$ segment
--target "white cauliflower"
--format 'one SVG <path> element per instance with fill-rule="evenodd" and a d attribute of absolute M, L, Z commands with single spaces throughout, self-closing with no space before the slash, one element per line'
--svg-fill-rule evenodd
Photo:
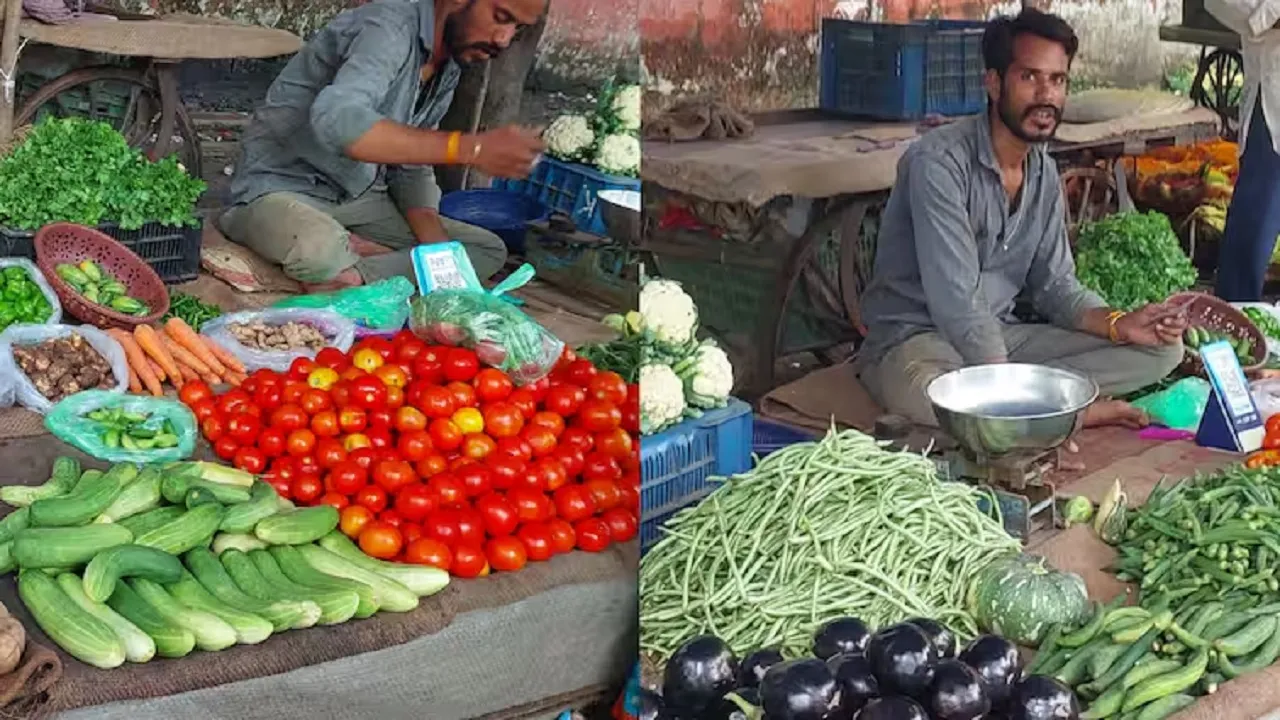
<path fill-rule="evenodd" d="M 712 341 L 706 339 L 685 363 L 678 369 L 678 373 L 683 380 L 688 404 L 694 407 L 705 409 L 724 407 L 733 388 L 734 381 L 732 365 L 726 353 Z"/>
<path fill-rule="evenodd" d="M 557 117 L 546 130 L 543 136 L 547 146 L 548 153 L 553 157 L 563 160 L 576 160 L 583 159 L 594 143 L 596 138 L 589 119 L 583 115 L 568 114 Z"/>
<path fill-rule="evenodd" d="M 641 161 L 641 146 L 638 138 L 628 134 L 614 134 L 605 137 L 601 142 L 595 156 L 595 165 L 602 171 L 611 175 L 632 176 L 638 175 Z"/>
<path fill-rule="evenodd" d="M 649 279 L 642 287 L 639 298 L 639 310 L 643 318 L 643 326 L 649 330 L 658 341 L 677 345 L 686 343 L 693 339 L 698 321 L 697 309 L 693 300 L 676 281 L 661 279 Z"/>
<path fill-rule="evenodd" d="M 684 384 L 671 367 L 660 364 L 650 364 L 641 368 L 639 374 L 641 435 L 652 434 L 682 419 L 685 411 Z"/>
<path fill-rule="evenodd" d="M 614 97 L 612 104 L 612 110 L 623 130 L 631 132 L 639 131 L 641 124 L 642 104 L 641 89 L 639 85 L 627 85 L 622 87 Z"/>

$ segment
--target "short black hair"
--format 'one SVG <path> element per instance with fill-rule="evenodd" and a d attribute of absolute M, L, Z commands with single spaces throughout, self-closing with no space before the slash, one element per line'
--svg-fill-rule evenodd
<path fill-rule="evenodd" d="M 988 23 L 983 35 L 982 46 L 984 62 L 987 70 L 995 70 L 1002 79 L 1014 60 L 1014 41 L 1020 35 L 1033 35 L 1060 44 L 1068 55 L 1069 61 L 1073 60 L 1078 50 L 1079 40 L 1073 28 L 1060 16 L 1025 7 L 1017 16 L 1001 16 L 993 19 Z"/>

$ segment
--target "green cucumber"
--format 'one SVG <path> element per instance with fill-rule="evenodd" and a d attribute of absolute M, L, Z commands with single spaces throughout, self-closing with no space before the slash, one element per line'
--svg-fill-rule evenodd
<path fill-rule="evenodd" d="M 325 591 L 304 587 L 291 582 L 272 561 L 264 574 L 248 555 L 238 550 L 228 549 L 219 556 L 221 563 L 238 586 L 247 594 L 267 601 L 288 600 L 296 601 L 309 600 L 319 606 L 321 613 L 318 624 L 325 625 L 339 624 L 351 620 L 360 604 L 359 596 L 354 591 Z"/>
<path fill-rule="evenodd" d="M 1214 641 L 1213 647 L 1228 657 L 1236 657 L 1248 654 L 1259 647 L 1276 633 L 1277 621 L 1275 615 L 1256 619 L 1250 622 L 1238 631 Z"/>
<path fill-rule="evenodd" d="M 1134 643 L 1140 638 L 1151 630 L 1156 629 L 1157 617 L 1150 617 L 1131 626 L 1113 632 L 1110 637 L 1111 641 L 1117 644 L 1130 645 Z"/>
<path fill-rule="evenodd" d="M 280 512 L 279 495 L 270 484 L 257 480 L 250 490 L 250 501 L 228 507 L 219 530 L 225 533 L 251 533 L 259 522 Z"/>
<path fill-rule="evenodd" d="M 315 542 L 337 528 L 339 520 L 339 513 L 337 509 L 328 505 L 315 506 L 277 513 L 260 521 L 254 528 L 254 535 L 269 545 L 305 545 Z"/>
<path fill-rule="evenodd" d="M 213 553 L 208 548 L 195 548 L 185 555 L 186 564 L 192 574 L 214 597 L 234 608 L 260 616 L 272 623 L 275 631 L 306 628 L 315 625 L 320 617 L 320 607 L 310 600 L 282 600 L 268 601 L 248 594 L 239 587 Z"/>
<path fill-rule="evenodd" d="M 1151 702 L 1170 695 L 1180 693 L 1194 686 L 1206 672 L 1209 658 L 1208 649 L 1200 649 L 1185 666 L 1167 673 L 1151 677 L 1134 686 L 1126 696 L 1121 709 L 1124 713 L 1135 710 Z"/>
<path fill-rule="evenodd" d="M 237 643 L 237 633 L 227 622 L 212 613 L 188 607 L 176 599 L 162 586 L 142 578 L 133 578 L 126 582 L 136 593 L 166 619 L 187 629 L 195 638 L 196 646 L 203 650 L 212 652 L 228 648 Z"/>
<path fill-rule="evenodd" d="M 365 569 L 328 550 L 315 545 L 303 545 L 298 547 L 299 552 L 308 564 L 324 573 L 350 579 L 371 586 L 378 601 L 379 610 L 389 612 L 410 612 L 419 606 L 419 597 L 401 583 Z M 255 551 L 264 555 L 263 551 Z"/>
<path fill-rule="evenodd" d="M 1259 671 L 1273 664 L 1280 656 L 1280 623 L 1278 623 L 1276 631 L 1262 646 L 1238 663 L 1234 662 L 1224 653 L 1219 654 L 1217 666 L 1224 676 L 1230 680 L 1243 674 Z"/>
<path fill-rule="evenodd" d="M 355 615 L 359 619 L 370 617 L 379 610 L 379 603 L 372 587 L 363 583 L 323 573 L 310 566 L 293 545 L 272 546 L 269 550 L 253 552 L 269 552 L 282 572 L 288 579 L 301 586 L 322 590 L 354 591 L 361 599 Z M 254 559 L 254 553 L 250 552 L 250 558 Z"/>
<path fill-rule="evenodd" d="M 94 520 L 99 523 L 117 522 L 140 514 L 158 507 L 161 499 L 160 489 L 161 477 L 160 472 L 152 468 L 143 469 L 136 479 L 124 488 L 107 509 Z"/>
<path fill-rule="evenodd" d="M 180 506 L 165 506 L 157 508 L 120 520 L 116 523 L 130 530 L 136 538 L 156 529 L 163 526 L 181 517 L 186 510 Z"/>
<path fill-rule="evenodd" d="M 178 556 L 193 548 L 209 542 L 212 538 L 221 522 L 225 511 L 221 505 L 211 504 L 197 506 L 186 511 L 181 517 L 135 538 L 136 544 L 150 546 Z"/>
<path fill-rule="evenodd" d="M 1145 706 L 1137 716 L 1137 720 L 1162 720 L 1179 711 L 1188 707 L 1195 702 L 1195 698 L 1186 694 L 1175 694 L 1160 698 Z"/>
<path fill-rule="evenodd" d="M 125 582 L 118 582 L 112 595 L 107 601 L 107 605 L 144 632 L 154 641 L 158 656 L 169 658 L 180 658 L 189 655 L 195 647 L 195 637 L 189 630 L 167 619 L 148 603 L 139 596 Z"/>
<path fill-rule="evenodd" d="M 1088 688 L 1087 692 L 1097 694 L 1105 691 L 1114 683 L 1118 681 L 1127 673 L 1146 655 L 1152 652 L 1152 648 L 1160 633 L 1158 629 L 1152 628 L 1137 642 L 1130 646 L 1126 652 L 1108 670 L 1105 675 L 1078 689 L 1082 691 Z"/>
<path fill-rule="evenodd" d="M 61 588 L 53 577 L 41 570 L 24 569 L 18 575 L 18 587 L 19 595 L 39 627 L 61 648 L 73 657 L 94 667 L 105 669 L 118 667 L 126 661 L 126 653 L 123 645 L 111 627 L 76 604 Z"/>
<path fill-rule="evenodd" d="M 99 553 L 89 561 L 84 573 L 84 592 L 89 599 L 95 602 L 105 602 L 111 595 L 119 579 L 125 577 L 142 577 L 164 585 L 175 583 L 183 576 L 183 566 L 177 558 L 161 550 L 136 544 L 115 546 Z"/>
<path fill-rule="evenodd" d="M 0 487 L 0 501 L 15 507 L 27 507 L 37 500 L 62 496 L 72 492 L 81 477 L 80 463 L 73 458 L 60 457 L 55 459 L 50 477 L 43 485 L 33 486 L 12 485 Z"/>
<path fill-rule="evenodd" d="M 273 624 L 259 615 L 236 608 L 220 600 L 206 589 L 191 573 L 184 570 L 181 579 L 167 587 L 170 594 L 179 602 L 189 608 L 209 613 L 223 620 L 235 630 L 237 643 L 251 645 L 263 642 L 274 632 Z"/>
<path fill-rule="evenodd" d="M 10 513 L 0 520 L 0 541 L 11 541 L 19 531 L 27 529 L 30 525 L 30 515 L 29 508 L 21 508 Z"/>
<path fill-rule="evenodd" d="M 1148 662 L 1138 664 L 1124 676 L 1119 685 L 1126 691 L 1149 678 L 1170 672 L 1184 666 L 1181 661 L 1170 659 L 1155 659 Z"/>
<path fill-rule="evenodd" d="M 65 592 L 68 597 L 85 611 L 100 620 L 112 629 L 123 647 L 127 662 L 142 663 L 150 661 L 155 655 L 157 650 L 154 640 L 143 631 L 103 603 L 92 600 L 85 594 L 83 582 L 80 577 L 72 573 L 63 573 L 56 578 L 60 588 Z"/>
<path fill-rule="evenodd" d="M 449 583 L 449 572 L 432 567 L 410 564 L 388 562 L 368 556 L 344 534 L 336 530 L 319 539 L 319 545 L 360 567 L 399 583 L 420 597 L 430 596 L 443 590 Z M 1050 633 L 1042 647 L 1050 645 L 1053 641 L 1055 627 Z"/>
<path fill-rule="evenodd" d="M 14 539 L 13 556 L 20 568 L 60 569 L 74 567 L 88 562 L 98 553 L 130 542 L 134 539 L 127 528 L 114 524 L 93 524 L 80 527 L 34 527 L 21 531 Z"/>
<path fill-rule="evenodd" d="M 83 525 L 90 522 L 109 507 L 122 490 L 126 479 L 132 480 L 138 472 L 128 465 L 117 465 L 100 477 L 80 483 L 72 492 L 65 495 L 36 500 L 30 505 L 31 525 L 37 527 L 66 527 Z"/>

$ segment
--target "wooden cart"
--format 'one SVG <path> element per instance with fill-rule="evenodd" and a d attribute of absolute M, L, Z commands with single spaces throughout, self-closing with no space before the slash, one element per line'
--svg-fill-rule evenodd
<path fill-rule="evenodd" d="M 1160 27 L 1161 41 L 1198 45 L 1202 49 L 1191 89 L 1191 97 L 1198 105 L 1214 110 L 1222 121 L 1225 138 L 1236 140 L 1239 127 L 1240 84 L 1243 74 L 1240 36 L 1224 26 L 1205 10 L 1202 0 L 1183 0 L 1182 24 Z"/>

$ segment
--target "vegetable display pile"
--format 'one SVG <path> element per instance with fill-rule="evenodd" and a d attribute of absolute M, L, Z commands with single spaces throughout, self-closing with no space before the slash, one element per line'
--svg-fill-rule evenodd
<path fill-rule="evenodd" d="M 697 340 L 698 317 L 695 302 L 675 281 L 648 278 L 642 286 L 638 311 L 608 316 L 603 321 L 620 335 L 616 340 L 581 347 L 579 353 L 601 367 L 617 372 L 630 382 L 641 384 L 641 428 L 644 435 L 656 433 L 687 418 L 700 416 L 704 410 L 725 406 L 734 385 L 733 368 L 727 354 L 711 339 Z"/>
<path fill-rule="evenodd" d="M 316 328 L 305 323 L 289 322 L 278 325 L 271 325 L 261 322 L 252 323 L 234 323 L 228 326 L 229 333 L 241 344 L 254 349 L 273 351 L 286 350 L 319 350 L 327 344 L 325 336 Z"/>
<path fill-rule="evenodd" d="M 1184 343 L 1187 349 L 1194 351 L 1205 345 L 1220 341 L 1226 341 L 1232 346 L 1241 365 L 1251 365 L 1257 361 L 1253 356 L 1255 351 L 1252 341 L 1246 337 L 1236 337 L 1232 335 L 1202 327 L 1192 326 L 1187 329 L 1184 334 Z"/>
<path fill-rule="evenodd" d="M 171 291 L 170 296 L 170 309 L 161 320 L 166 321 L 172 318 L 177 318 L 182 320 L 197 332 L 201 330 L 204 324 L 209 321 L 215 319 L 223 314 L 222 308 L 215 304 L 207 303 L 194 296 L 181 292 Z"/>
<path fill-rule="evenodd" d="M 120 464 L 103 471 L 84 470 L 71 458 L 58 458 L 48 481 L 41 485 L 0 487 L 0 499 L 19 508 L 0 520 L 0 569 L 18 572 L 18 594 L 44 632 L 68 654 L 92 666 L 107 669 L 160 657 L 184 657 L 196 649 L 215 652 L 238 644 L 259 644 L 275 633 L 369 617 L 379 611 L 407 612 L 416 608 L 420 598 L 440 591 L 449 583 L 448 574 L 436 568 L 396 565 L 369 558 L 337 531 L 338 512 L 331 507 L 296 508 L 278 496 L 272 487 L 245 473 L 206 463 L 181 463 L 163 467 Z"/>
<path fill-rule="evenodd" d="M 204 181 L 191 177 L 172 156 L 152 163 L 139 150 L 129 147 L 125 137 L 106 123 L 74 118 L 49 118 L 41 121 L 9 156 L 0 161 L 0 223 L 12 228 L 34 231 L 52 222 L 71 222 L 93 227 L 109 221 L 128 231 L 153 221 L 168 226 L 193 226 L 199 222 L 194 212 L 196 201 L 206 188 Z"/>
<path fill-rule="evenodd" d="M 1259 307 L 1247 306 L 1241 310 L 1268 339 L 1280 340 L 1280 320 L 1273 314 Z"/>
<path fill-rule="evenodd" d="M 52 339 L 33 345 L 14 345 L 13 356 L 19 370 L 26 375 L 38 392 L 51 402 L 56 402 L 70 395 L 89 389 L 114 389 L 117 383 L 110 364 L 95 348 L 80 335 L 74 333 L 68 336 Z"/>
<path fill-rule="evenodd" d="M 158 398 L 165 393 L 163 384 L 167 382 L 179 390 L 189 383 L 198 381 L 210 385 L 226 384 L 238 387 L 246 378 L 244 365 L 232 354 L 208 336 L 199 334 L 183 320 L 174 316 L 160 326 L 138 325 L 132 333 L 118 329 L 111 329 L 106 332 L 123 347 L 130 368 L 129 387 L 132 393 L 146 392 Z"/>
<path fill-rule="evenodd" d="M 93 260 L 85 260 L 78 264 L 63 263 L 54 268 L 58 276 L 87 301 L 126 315 L 141 316 L 147 315 L 152 311 L 145 303 L 128 295 L 127 288 L 109 273 L 103 270 Z"/>
<path fill-rule="evenodd" d="M 40 324 L 49 320 L 53 313 L 53 306 L 26 269 L 19 267 L 6 267 L 0 273 L 0 332 L 15 323 Z"/>
<path fill-rule="evenodd" d="M 332 506 L 340 515 L 340 529 L 375 558 L 436 566 L 462 578 L 521 569 L 525 564 L 577 549 L 595 552 L 634 538 L 638 531 L 639 491 L 638 388 L 566 351 L 550 377 L 519 387 L 497 368 L 484 368 L 474 352 L 462 348 L 432 346 L 406 330 L 390 340 L 372 337 L 361 340 L 347 354 L 327 347 L 313 359 L 297 358 L 288 373 L 256 370 L 237 388 L 217 396 L 202 382 L 190 382 L 179 392 L 219 457 L 270 482 L 281 495 L 306 506 Z"/>
<path fill-rule="evenodd" d="M 637 85 L 616 85 L 610 82 L 603 87 L 593 112 L 589 114 L 567 114 L 556 117 L 544 133 L 549 155 L 564 161 L 592 164 L 602 171 L 612 175 L 633 177 L 638 175 L 641 154 L 638 134 L 641 126 L 641 88 Z"/>
<path fill-rule="evenodd" d="M 640 719 L 761 720 L 972 720 L 997 717 L 1007 720 L 1077 720 L 1080 708 L 1072 690 L 1050 677 L 1025 674 L 1016 644 L 992 634 L 979 637 L 960 650 L 953 632 L 933 619 L 916 618 L 872 632 L 859 618 L 842 617 L 824 622 L 804 648 L 788 654 L 771 647 L 755 649 L 740 660 L 726 642 L 711 634 L 686 640 L 665 664 L 660 694 L 642 689 Z"/>
<path fill-rule="evenodd" d="M 852 612 L 878 627 L 913 617 L 934 617 L 965 639 L 975 637 L 980 627 L 969 604 L 971 585 L 978 572 L 996 561 L 1016 556 L 1021 544 L 1004 531 L 999 521 L 979 511 L 980 492 L 963 484 L 938 482 L 933 462 L 920 455 L 887 451 L 866 434 L 834 431 L 818 442 L 797 444 L 768 456 L 753 471 L 731 478 L 697 506 L 686 509 L 667 522 L 665 536 L 641 559 L 641 649 L 662 660 L 670 656 L 685 638 L 705 633 L 718 634 L 736 651 L 776 645 L 791 657 L 805 650 L 820 622 L 833 613 Z M 1034 627 L 1036 611 L 1059 617 L 1061 594 L 1034 599 L 1031 605 L 1009 602 L 1005 576 L 990 578 L 980 594 L 991 599 L 991 621 Z"/>
<path fill-rule="evenodd" d="M 85 413 L 84 418 L 97 424 L 100 428 L 102 443 L 109 448 L 122 448 L 126 450 L 139 450 L 162 449 L 176 447 L 179 443 L 177 432 L 169 420 L 155 418 L 146 414 L 125 411 L 121 408 L 102 408 Z"/>
<path fill-rule="evenodd" d="M 1083 226 L 1080 231 L 1076 246 L 1077 275 L 1082 283 L 1102 296 L 1108 304 L 1119 309 L 1132 310 L 1149 303 L 1162 302 L 1175 293 L 1193 287 L 1198 273 L 1181 247 L 1166 215 L 1156 212 L 1143 213 L 1120 213 Z"/>

